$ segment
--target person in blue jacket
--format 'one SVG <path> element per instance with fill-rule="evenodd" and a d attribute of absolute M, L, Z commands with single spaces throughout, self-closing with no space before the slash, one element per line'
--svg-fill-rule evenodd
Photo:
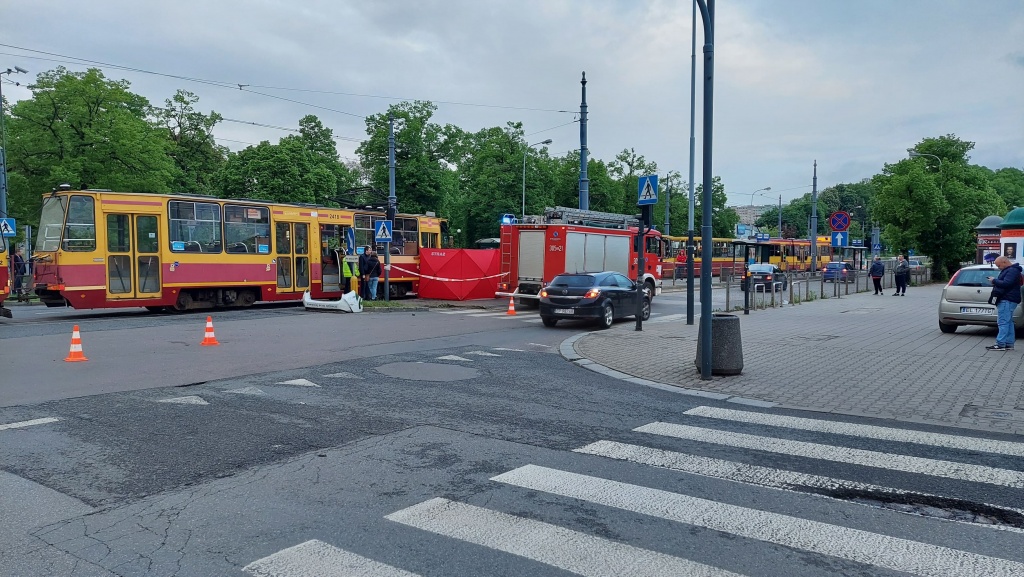
<path fill-rule="evenodd" d="M 1014 311 L 1021 301 L 1022 269 L 1020 265 L 1013 262 L 1005 256 L 998 256 L 994 263 L 1000 270 L 998 277 L 989 276 L 988 280 L 993 286 L 990 302 L 996 304 L 998 332 L 996 339 L 996 344 L 986 347 L 987 350 L 1000 351 L 1014 351 L 1015 337 L 1015 329 L 1013 321 L 1013 315 Z"/>

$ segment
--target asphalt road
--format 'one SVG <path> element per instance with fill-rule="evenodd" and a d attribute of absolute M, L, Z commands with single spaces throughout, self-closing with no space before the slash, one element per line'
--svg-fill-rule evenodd
<path fill-rule="evenodd" d="M 0 575 L 136 576 L 495 575 L 1015 575 L 1024 574 L 1024 445 L 1005 438 L 994 442 L 946 429 L 768 410 L 626 383 L 577 367 L 556 353 L 561 340 L 591 327 L 567 322 L 546 330 L 533 314 L 504 315 L 494 310 L 438 310 L 383 314 L 342 315 L 269 307 L 215 316 L 219 347 L 199 347 L 205 315 L 101 315 L 79 320 L 87 363 L 63 363 L 68 341 L 64 321 L 4 326 L 3 375 L 16 359 L 20 377 L 0 385 Z M 671 298 L 658 298 L 653 321 L 686 311 Z M 35 370 L 20 360 L 35 351 Z"/>

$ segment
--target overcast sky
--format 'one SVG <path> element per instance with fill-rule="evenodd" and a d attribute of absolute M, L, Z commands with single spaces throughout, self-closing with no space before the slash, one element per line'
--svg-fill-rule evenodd
<path fill-rule="evenodd" d="M 0 0 L 0 70 L 21 66 L 33 74 L 3 76 L 23 83 L 60 64 L 77 71 L 87 67 L 72 57 L 172 75 L 250 86 L 245 90 L 101 66 L 108 78 L 130 80 L 133 91 L 159 105 L 181 87 L 198 95 L 201 111 L 215 110 L 228 119 L 295 128 L 300 117 L 315 113 L 339 138 L 340 155 L 350 158 L 366 131 L 363 118 L 401 100 L 431 100 L 439 105 L 433 121 L 472 131 L 522 120 L 531 143 L 552 138 L 551 152 L 558 155 L 579 147 L 580 76 L 586 70 L 590 157 L 610 161 L 626 147 L 657 163 L 661 175 L 672 169 L 689 176 L 691 2 L 663 0 L 386 0 L 177 0 L 169 3 L 132 0 Z M 719 0 L 716 17 L 713 173 L 721 177 L 733 204 L 785 202 L 811 190 L 813 163 L 818 160 L 818 189 L 872 176 L 923 138 L 952 134 L 976 144 L 971 161 L 991 168 L 1024 167 L 1024 1 L 1014 0 Z M 234 151 L 265 139 L 275 142 L 289 132 L 227 121 L 215 128 L 215 136 Z M 702 29 L 698 12 L 696 182 L 702 182 Z M 14 101 L 29 96 L 28 91 L 4 81 L 3 95 Z M 771 193 L 750 194 L 768 186 Z"/>

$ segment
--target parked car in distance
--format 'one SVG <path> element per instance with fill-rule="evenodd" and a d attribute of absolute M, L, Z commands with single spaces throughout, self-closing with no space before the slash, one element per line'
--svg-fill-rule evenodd
<path fill-rule="evenodd" d="M 548 327 L 554 327 L 560 319 L 589 319 L 596 320 L 601 328 L 610 328 L 616 318 L 635 316 L 637 311 L 637 296 L 641 295 L 641 320 L 647 320 L 650 316 L 650 297 L 646 291 L 638 291 L 635 283 L 624 275 L 613 271 L 594 273 L 564 273 L 553 278 L 549 284 L 542 288 L 539 294 L 539 312 L 544 325 Z"/>
<path fill-rule="evenodd" d="M 997 277 L 1000 271 L 993 265 L 970 265 L 958 270 L 943 289 L 938 308 L 939 329 L 944 333 L 954 333 L 958 326 L 975 325 L 997 327 L 996 307 L 988 302 L 993 286 L 988 282 L 988 277 Z M 1013 320 L 1016 329 L 1020 331 L 1024 326 L 1024 307 L 1019 306 L 1014 309 Z"/>
<path fill-rule="evenodd" d="M 854 267 L 851 263 L 843 262 L 828 262 L 822 270 L 823 276 L 823 281 L 842 282 L 851 281 L 855 279 L 856 275 L 856 271 Z"/>
<path fill-rule="evenodd" d="M 912 272 L 916 272 L 920 271 L 924 269 L 924 267 L 920 260 L 908 260 L 908 264 Z"/>
<path fill-rule="evenodd" d="M 741 281 L 741 291 L 746 291 L 749 277 L 749 283 L 754 287 L 755 292 L 772 292 L 776 290 L 780 290 L 784 291 L 788 289 L 788 277 L 786 273 L 776 265 L 770 264 L 750 264 L 747 269 L 750 277 L 745 276 Z"/>

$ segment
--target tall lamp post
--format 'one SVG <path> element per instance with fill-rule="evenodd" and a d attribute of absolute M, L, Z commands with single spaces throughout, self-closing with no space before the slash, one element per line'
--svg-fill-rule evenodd
<path fill-rule="evenodd" d="M 7 181 L 6 158 L 6 136 L 3 111 L 0 107 L 0 217 L 8 217 L 7 196 Z M 10 75 L 16 73 L 28 73 L 28 71 L 16 65 L 14 69 L 8 68 L 4 71 L 0 71 L 0 80 L 3 74 Z M 2 89 L 0 89 L 0 106 L 3 101 L 2 93 Z M 0 86 L 2 86 L 2 81 L 0 81 Z"/>
<path fill-rule="evenodd" d="M 521 217 L 525 222 L 525 206 L 526 184 L 526 160 L 529 149 L 538 145 L 549 145 L 553 142 L 552 139 L 547 139 L 537 143 L 527 145 L 524 149 L 522 175 L 522 210 Z"/>

